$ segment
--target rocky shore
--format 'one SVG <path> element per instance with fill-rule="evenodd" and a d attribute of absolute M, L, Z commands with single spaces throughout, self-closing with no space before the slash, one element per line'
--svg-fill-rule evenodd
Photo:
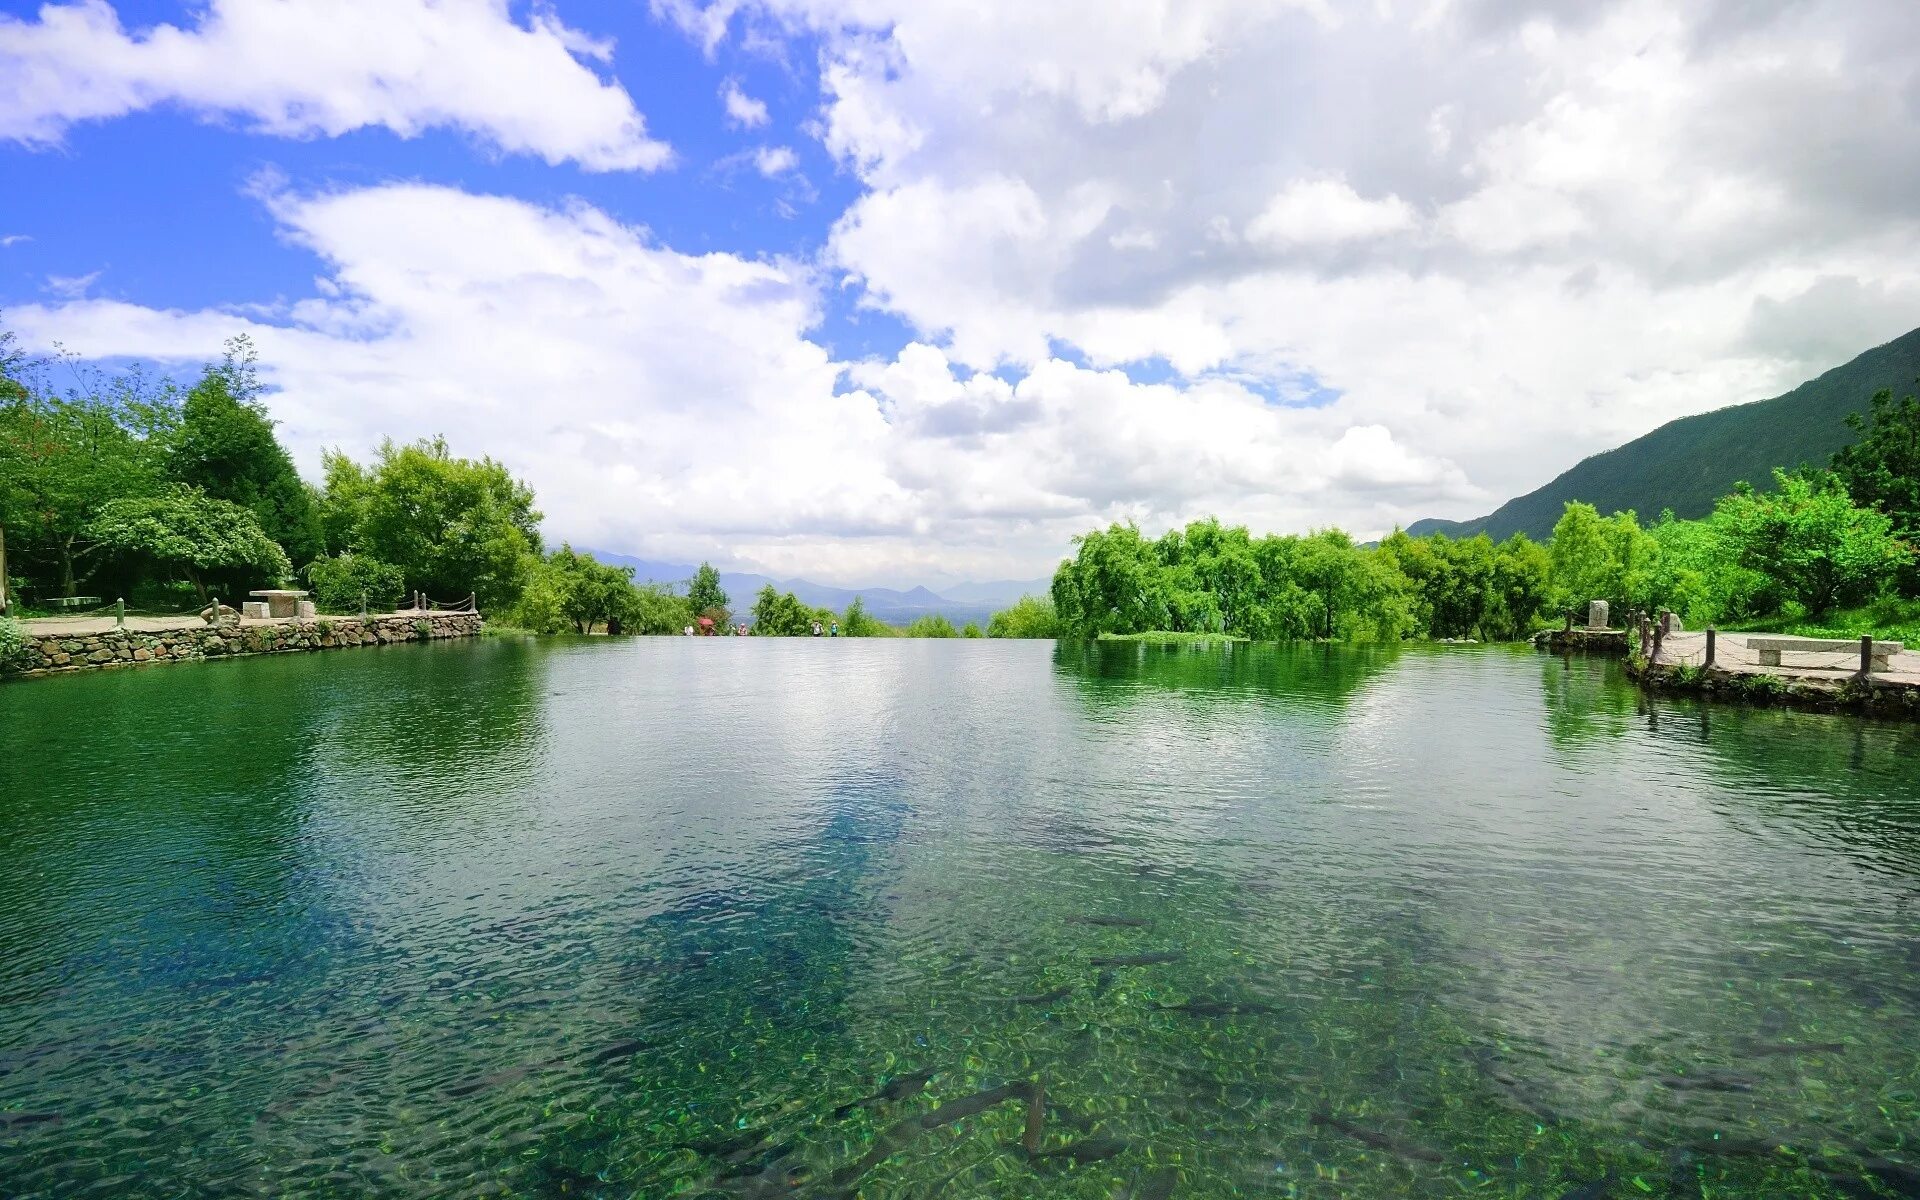
<path fill-rule="evenodd" d="M 89 669 L 264 654 L 302 652 L 351 647 L 479 636 L 484 622 L 477 612 L 326 617 L 270 622 L 227 623 L 217 628 L 200 626 L 154 631 L 109 630 L 104 632 L 30 635 L 22 651 L 0 669 L 0 676 L 10 678 Z"/>

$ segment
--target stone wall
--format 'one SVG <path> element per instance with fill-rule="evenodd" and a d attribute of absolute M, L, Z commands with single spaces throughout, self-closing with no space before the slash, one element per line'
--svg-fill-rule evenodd
<path fill-rule="evenodd" d="M 85 634 L 30 635 L 20 656 L 0 670 L 7 677 L 116 666 L 327 649 L 478 636 L 483 622 L 478 613 L 431 613 L 422 615 L 346 616 L 268 623 L 227 624 L 217 629 L 203 625 L 149 632 L 115 630 Z"/>

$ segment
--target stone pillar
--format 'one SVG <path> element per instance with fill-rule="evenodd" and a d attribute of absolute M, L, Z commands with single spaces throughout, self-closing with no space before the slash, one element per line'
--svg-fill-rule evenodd
<path fill-rule="evenodd" d="M 1606 600 L 1592 600 L 1589 605 L 1588 622 L 1588 630 L 1603 630 L 1608 627 L 1609 605 Z"/>

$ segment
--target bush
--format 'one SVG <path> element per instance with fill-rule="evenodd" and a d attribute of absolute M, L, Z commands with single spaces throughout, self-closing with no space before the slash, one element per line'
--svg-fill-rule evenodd
<path fill-rule="evenodd" d="M 24 649 L 28 639 L 23 626 L 12 617 L 0 616 L 0 667 L 4 667 L 15 661 Z"/>
<path fill-rule="evenodd" d="M 398 568 L 367 555 L 348 552 L 316 559 L 306 567 L 304 573 L 313 590 L 316 606 L 320 611 L 339 614 L 359 613 L 364 598 L 372 612 L 386 611 L 405 590 L 404 577 Z"/>
<path fill-rule="evenodd" d="M 978 624 L 974 622 L 968 621 L 961 630 L 961 636 L 964 638 L 982 638 L 983 634 Z"/>
<path fill-rule="evenodd" d="M 995 638 L 1020 638 L 1043 639 L 1059 637 L 1059 624 L 1051 598 L 1028 596 L 1022 597 L 1009 608 L 993 614 L 987 626 L 987 636 Z"/>
<path fill-rule="evenodd" d="M 950 620 L 941 615 L 936 614 L 918 617 L 907 626 L 904 636 L 924 638 L 952 638 L 960 636 Z"/>

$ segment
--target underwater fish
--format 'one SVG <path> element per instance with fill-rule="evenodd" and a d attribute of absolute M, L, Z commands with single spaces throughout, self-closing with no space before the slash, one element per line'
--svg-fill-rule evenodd
<path fill-rule="evenodd" d="M 983 1090 L 945 1103 L 918 1118 L 922 1129 L 933 1129 L 977 1114 L 1010 1099 L 1026 1096 L 1030 1088 L 1026 1085 L 1009 1084 Z"/>
<path fill-rule="evenodd" d="M 1126 967 L 1152 965 L 1182 961 L 1186 955 L 1180 951 L 1162 951 L 1129 955 L 1097 957 L 1090 959 L 1090 965 L 1097 967 Z"/>
<path fill-rule="evenodd" d="M 1160 1006 L 1162 1011 L 1177 1012 L 1196 1017 L 1216 1017 L 1255 1014 L 1271 1014 L 1277 1011 L 1274 1007 L 1262 1003 L 1198 999 L 1179 1004 Z"/>
<path fill-rule="evenodd" d="M 1055 1003 L 1066 998 L 1072 994 L 1073 990 L 1072 986 L 1065 986 L 1049 992 L 1027 995 L 1016 996 L 1014 1002 L 1025 1005 L 1041 1005 Z"/>
<path fill-rule="evenodd" d="M 1045 1138 L 1045 1096 L 1044 1079 L 1034 1084 L 1028 1097 L 1028 1106 L 1022 1139 L 1022 1147 L 1029 1156 L 1038 1154 Z"/>
<path fill-rule="evenodd" d="M 927 1070 L 896 1076 L 890 1079 L 875 1093 L 844 1104 L 835 1109 L 833 1115 L 835 1119 L 843 1118 L 859 1107 L 899 1101 L 920 1094 L 934 1077 L 935 1071 Z"/>
<path fill-rule="evenodd" d="M 1659 1075 L 1656 1081 L 1669 1089 L 1680 1090 L 1726 1092 L 1752 1092 L 1758 1080 L 1737 1073 L 1713 1070 L 1703 1070 L 1692 1074 L 1670 1073 Z"/>
<path fill-rule="evenodd" d="M 643 1050 L 653 1048 L 656 1043 L 643 1039 L 622 1039 L 611 1044 L 583 1060 L 590 1065 L 603 1065 L 633 1056 Z"/>
<path fill-rule="evenodd" d="M 1079 1166 L 1112 1158 L 1126 1151 L 1129 1145 L 1126 1140 L 1112 1137 L 1102 1137 L 1082 1140 L 1032 1156 L 1037 1160 L 1065 1161 Z"/>
<path fill-rule="evenodd" d="M 8 1130 L 23 1129 L 38 1126 L 56 1126 L 64 1123 L 64 1116 L 58 1113 L 46 1112 L 0 1112 L 0 1130 Z"/>
<path fill-rule="evenodd" d="M 1744 1043 L 1739 1049 L 1742 1054 L 1752 1057 L 1780 1057 L 1822 1054 L 1843 1054 L 1847 1048 L 1846 1044 L 1837 1042 L 1823 1043 L 1756 1043 Z"/>
<path fill-rule="evenodd" d="M 1115 973 L 1109 969 L 1103 969 L 1098 974 L 1094 985 L 1093 994 L 1095 998 L 1103 997 L 1115 981 Z"/>
<path fill-rule="evenodd" d="M 1393 1154 L 1407 1160 L 1430 1163 L 1440 1163 L 1445 1161 L 1444 1157 L 1434 1150 L 1383 1132 L 1360 1126 L 1326 1112 L 1313 1114 L 1311 1124 L 1327 1126 L 1345 1134 L 1373 1149 Z"/>
<path fill-rule="evenodd" d="M 1118 928 L 1149 928 L 1155 923 L 1150 919 L 1124 915 L 1082 915 L 1071 918 L 1072 923 L 1099 927 Z"/>

